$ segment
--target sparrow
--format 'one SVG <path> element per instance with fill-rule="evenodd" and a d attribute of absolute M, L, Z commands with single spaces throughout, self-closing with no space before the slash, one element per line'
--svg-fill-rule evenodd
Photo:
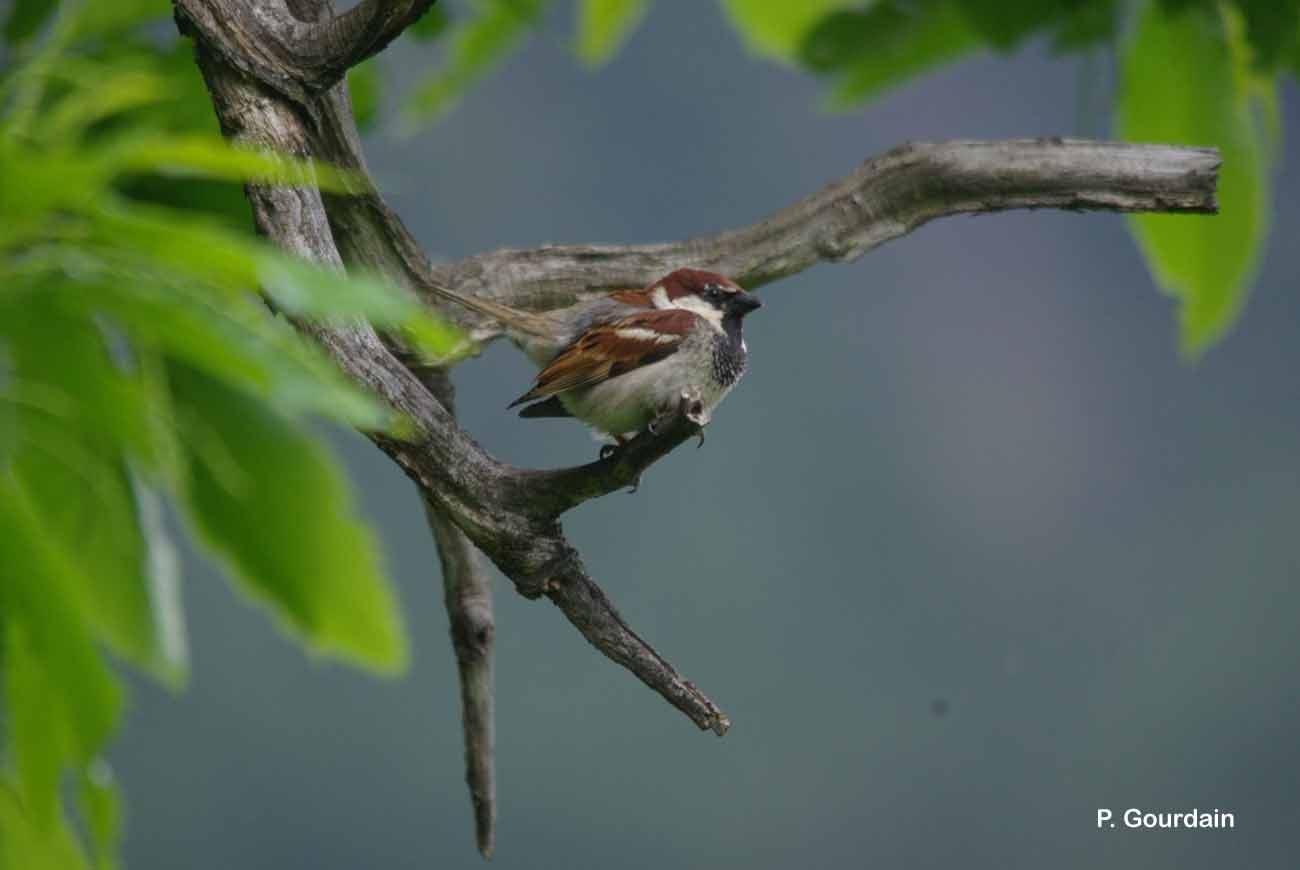
<path fill-rule="evenodd" d="M 704 422 L 745 372 L 748 352 L 742 333 L 744 317 L 761 306 L 759 299 L 722 274 L 683 267 L 644 288 L 618 291 L 597 299 L 548 312 L 532 313 L 437 286 L 429 288 L 437 295 L 500 321 L 509 336 L 541 368 L 532 387 L 507 407 L 522 406 L 521 418 L 574 417 L 621 443 L 652 426 L 656 419 L 689 398 L 693 416 Z"/>

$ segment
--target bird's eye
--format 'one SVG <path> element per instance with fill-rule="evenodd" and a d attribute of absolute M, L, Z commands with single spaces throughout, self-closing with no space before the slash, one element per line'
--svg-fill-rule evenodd
<path fill-rule="evenodd" d="M 711 301 L 716 301 L 720 299 L 722 295 L 721 288 L 717 285 L 708 285 L 705 289 L 705 298 Z"/>

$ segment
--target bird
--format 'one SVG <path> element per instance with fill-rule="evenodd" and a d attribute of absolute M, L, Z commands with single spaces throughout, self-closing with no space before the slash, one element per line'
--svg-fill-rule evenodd
<path fill-rule="evenodd" d="M 654 427 L 655 420 L 689 400 L 692 418 L 702 425 L 746 371 L 748 351 L 742 332 L 745 316 L 762 306 L 757 297 L 723 274 L 694 268 L 680 268 L 641 289 L 620 290 L 596 299 L 548 312 L 528 312 L 438 286 L 430 286 L 434 294 L 495 319 L 540 369 L 531 388 L 508 405 L 525 418 L 574 417 L 622 446 L 633 436 Z"/>

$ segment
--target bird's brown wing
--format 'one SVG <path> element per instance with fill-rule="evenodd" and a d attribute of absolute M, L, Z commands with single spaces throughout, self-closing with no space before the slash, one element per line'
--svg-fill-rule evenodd
<path fill-rule="evenodd" d="M 626 289 L 609 293 L 607 297 L 627 305 L 648 309 L 654 307 L 650 292 L 646 289 Z"/>
<path fill-rule="evenodd" d="M 553 359 L 538 375 L 534 387 L 512 403 L 511 407 L 533 400 L 596 384 L 668 357 L 678 349 L 682 341 L 694 325 L 698 315 L 680 309 L 665 309 L 636 313 L 608 323 L 594 325 Z"/>

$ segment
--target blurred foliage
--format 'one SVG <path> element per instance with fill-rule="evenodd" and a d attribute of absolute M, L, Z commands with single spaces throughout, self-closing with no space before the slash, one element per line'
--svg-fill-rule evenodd
<path fill-rule="evenodd" d="M 798 41 L 797 60 L 809 70 L 839 79 L 826 105 L 837 109 L 852 106 L 933 67 L 976 51 L 986 42 L 969 16 L 954 2 L 936 3 L 922 15 L 890 2 L 883 2 L 862 10 L 847 10 L 836 12 L 817 22 Z M 870 44 L 873 50 L 863 51 L 863 44 Z"/>
<path fill-rule="evenodd" d="M 1254 272 L 1268 220 L 1268 170 L 1270 147 L 1261 119 L 1277 99 L 1277 78 L 1255 64 L 1238 11 L 1230 8 L 1214 9 L 1190 4 L 1173 12 L 1149 5 L 1125 40 L 1122 53 L 1122 84 L 1118 102 L 1118 126 L 1121 137 L 1131 140 L 1212 143 L 1220 147 L 1223 159 L 1219 185 L 1220 216 L 1212 222 L 1184 216 L 1134 215 L 1131 224 L 1158 283 L 1180 299 L 1180 334 L 1184 353 L 1196 355 L 1222 335 L 1244 303 L 1244 290 Z"/>
<path fill-rule="evenodd" d="M 589 65 L 596 66 L 606 63 L 618 50 L 624 41 L 636 27 L 647 10 L 647 0 L 580 0 L 577 42 L 577 53 L 580 59 Z"/>
<path fill-rule="evenodd" d="M 406 105 L 408 119 L 419 120 L 440 117 L 456 105 L 469 88 L 476 84 L 519 43 L 528 30 L 539 22 L 545 5 L 544 0 L 478 0 L 473 6 L 471 13 L 451 27 L 442 28 L 450 42 L 445 61 L 438 70 L 415 88 Z"/>
<path fill-rule="evenodd" d="M 400 433 L 402 420 L 352 384 L 282 316 L 315 319 L 366 318 L 432 356 L 449 352 L 458 338 L 405 295 L 377 279 L 323 270 L 279 253 L 255 239 L 240 186 L 249 181 L 341 188 L 347 177 L 326 167 L 234 147 L 221 139 L 189 46 L 170 35 L 166 0 L 71 4 L 22 0 L 9 8 L 3 29 L 11 62 L 0 77 L 0 611 L 0 674 L 3 680 L 4 765 L 0 772 L 0 868 L 114 867 L 122 814 L 113 778 L 101 755 L 120 718 L 125 694 L 106 653 L 174 687 L 186 681 L 187 644 L 175 548 L 166 518 L 167 504 L 241 589 L 309 649 L 388 673 L 404 666 L 405 643 L 400 616 L 372 533 L 358 517 L 346 480 L 310 423 L 317 416 L 352 427 Z"/>
<path fill-rule="evenodd" d="M 1056 53 L 1108 50 L 1122 55 L 1115 108 L 1117 133 L 1124 140 L 1218 146 L 1223 154 L 1219 216 L 1213 220 L 1192 216 L 1144 215 L 1132 218 L 1133 231 L 1157 283 L 1180 300 L 1179 331 L 1183 353 L 1195 357 L 1225 333 L 1241 310 L 1267 236 L 1270 155 L 1277 152 L 1279 131 L 1261 129 L 1276 103 L 1279 79 L 1300 73 L 1300 0 L 880 0 L 870 3 L 817 3 L 834 7 L 782 31 L 782 40 L 771 37 L 772 22 L 791 19 L 788 7 L 759 0 L 724 0 L 734 24 L 758 50 L 832 81 L 828 105 L 836 110 L 851 107 L 911 78 L 977 52 L 1009 53 L 1031 38 L 1045 39 Z"/>
<path fill-rule="evenodd" d="M 344 477 L 308 424 L 313 416 L 360 428 L 394 430 L 401 421 L 351 384 L 283 318 L 367 318 L 433 357 L 451 352 L 458 337 L 378 278 L 324 271 L 278 254 L 253 238 L 244 182 L 342 185 L 346 179 L 324 167 L 231 147 L 222 141 L 188 44 L 175 37 L 168 0 L 12 0 L 0 15 L 8 65 L 0 74 L 0 671 L 3 682 L 4 767 L 0 771 L 0 868 L 113 867 L 124 813 L 102 753 L 120 718 L 125 694 L 105 654 L 177 687 L 186 679 L 187 653 L 177 560 L 166 517 L 168 505 L 239 587 L 309 649 L 387 672 L 401 667 L 406 653 L 400 621 L 371 533 L 357 519 Z M 1268 230 L 1270 162 L 1282 147 L 1276 97 L 1281 77 L 1300 75 L 1300 0 L 721 0 L 721 12 L 754 54 L 826 79 L 828 107 L 844 111 L 928 71 L 982 52 L 1007 53 L 1040 39 L 1058 53 L 1110 51 L 1120 60 L 1115 124 L 1126 139 L 1219 146 L 1224 157 L 1219 218 L 1139 216 L 1131 224 L 1158 283 L 1179 299 L 1182 347 L 1194 355 L 1221 336 L 1240 310 Z M 400 104 L 408 123 L 442 117 L 534 31 L 554 5 L 543 0 L 444 0 L 405 33 L 405 43 L 438 59 Z M 653 8 L 649 0 L 574 0 L 574 51 L 589 66 L 608 63 Z M 370 126 L 384 117 L 383 60 L 371 60 L 348 74 L 358 123 Z"/>

